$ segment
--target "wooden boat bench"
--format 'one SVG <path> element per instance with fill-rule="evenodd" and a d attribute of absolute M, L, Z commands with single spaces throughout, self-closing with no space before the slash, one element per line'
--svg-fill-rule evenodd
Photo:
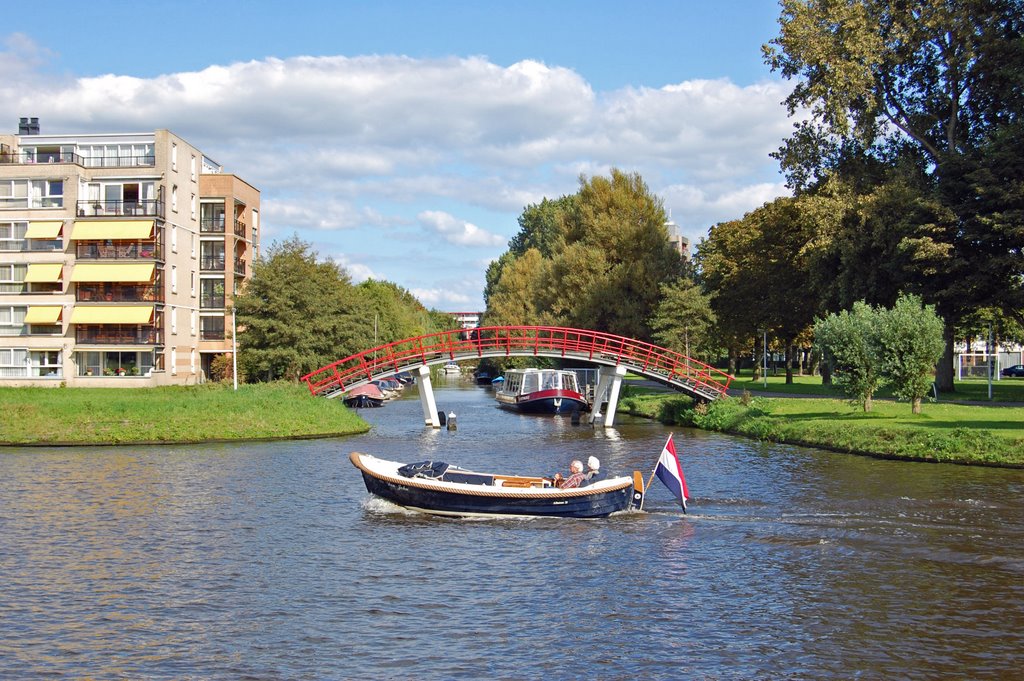
<path fill-rule="evenodd" d="M 550 486 L 550 482 L 544 478 L 540 477 L 515 476 L 494 475 L 495 486 L 514 488 L 520 488 L 543 487 Z"/>

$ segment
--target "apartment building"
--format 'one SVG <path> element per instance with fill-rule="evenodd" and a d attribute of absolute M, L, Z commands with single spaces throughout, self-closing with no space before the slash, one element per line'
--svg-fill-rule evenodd
<path fill-rule="evenodd" d="M 164 129 L 144 133 L 40 135 L 38 120 L 22 118 L 18 134 L 0 134 L 0 386 L 47 386 L 142 387 L 203 382 L 214 358 L 232 351 L 230 300 L 250 274 L 259 244 L 259 191 L 218 165 L 186 140 Z"/>

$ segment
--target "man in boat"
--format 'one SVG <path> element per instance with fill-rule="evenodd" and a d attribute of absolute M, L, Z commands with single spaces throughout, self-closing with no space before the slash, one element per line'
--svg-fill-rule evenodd
<path fill-rule="evenodd" d="M 600 469 L 600 462 L 598 458 L 592 455 L 588 460 L 588 470 L 585 477 L 587 484 L 592 483 L 605 479 L 605 474 Z"/>
<path fill-rule="evenodd" d="M 560 473 L 556 473 L 554 477 L 554 483 L 556 487 L 563 489 L 574 488 L 579 487 L 586 477 L 584 471 L 583 463 L 578 460 L 573 460 L 570 465 L 570 476 L 563 478 Z"/>

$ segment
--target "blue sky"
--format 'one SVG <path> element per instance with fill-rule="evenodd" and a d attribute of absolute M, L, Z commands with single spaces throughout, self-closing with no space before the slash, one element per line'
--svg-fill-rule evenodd
<path fill-rule="evenodd" d="M 402 284 L 429 306 L 451 311 L 481 309 L 485 265 L 504 251 L 525 205 L 577 191 L 579 175 L 605 175 L 611 167 L 640 173 L 693 243 L 719 220 L 732 219 L 786 191 L 770 153 L 793 125 L 780 104 L 790 86 L 763 66 L 760 46 L 776 34 L 778 7 L 771 1 L 621 3 L 601 0 L 528 2 L 215 2 L 48 2 L 46 12 L 7 13 L 0 41 L 0 128 L 14 132 L 19 116 L 39 116 L 43 133 L 142 131 L 168 127 L 262 190 L 264 244 L 296 234 L 345 266 L 356 281 L 370 275 Z"/>

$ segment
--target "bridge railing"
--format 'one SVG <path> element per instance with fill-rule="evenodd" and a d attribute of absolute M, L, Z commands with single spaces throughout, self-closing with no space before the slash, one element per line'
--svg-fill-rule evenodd
<path fill-rule="evenodd" d="M 605 365 L 623 365 L 660 380 L 689 385 L 699 392 L 715 396 L 724 394 L 733 378 L 727 373 L 676 352 L 634 339 L 595 331 L 558 327 L 532 326 L 506 326 L 502 327 L 482 327 L 469 331 L 453 330 L 397 341 L 363 351 L 332 363 L 302 377 L 313 396 L 347 390 L 351 384 L 372 379 L 376 376 L 445 361 L 500 356 L 520 356 L 529 355 L 577 359 Z"/>

